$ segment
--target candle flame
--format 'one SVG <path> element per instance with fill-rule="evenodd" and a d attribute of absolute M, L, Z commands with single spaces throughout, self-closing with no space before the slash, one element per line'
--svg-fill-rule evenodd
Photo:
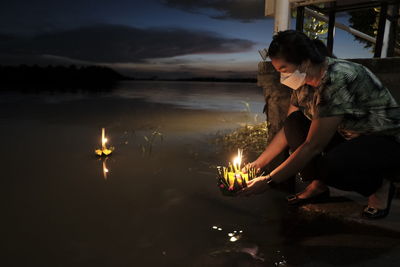
<path fill-rule="evenodd" d="M 102 128 L 102 139 L 101 137 L 102 148 L 103 150 L 106 149 L 106 144 L 108 140 L 105 136 L 105 128 Z"/>
<path fill-rule="evenodd" d="M 243 153 L 243 149 L 238 149 L 238 153 L 237 157 L 234 158 L 233 163 L 234 167 L 236 170 L 236 171 L 240 172 L 241 168 L 242 159 Z"/>
<path fill-rule="evenodd" d="M 240 166 L 241 162 L 241 159 L 239 157 L 235 157 L 233 161 L 233 164 L 236 166 L 234 167 Z"/>

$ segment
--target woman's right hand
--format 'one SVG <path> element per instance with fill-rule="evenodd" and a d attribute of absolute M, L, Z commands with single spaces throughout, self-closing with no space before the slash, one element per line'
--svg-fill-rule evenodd
<path fill-rule="evenodd" d="M 243 173 L 247 173 L 248 169 L 253 168 L 257 169 L 256 170 L 256 173 L 259 173 L 261 169 L 262 165 L 261 167 L 260 165 L 257 161 L 253 161 L 253 162 L 246 164 L 242 169 L 242 171 Z"/>

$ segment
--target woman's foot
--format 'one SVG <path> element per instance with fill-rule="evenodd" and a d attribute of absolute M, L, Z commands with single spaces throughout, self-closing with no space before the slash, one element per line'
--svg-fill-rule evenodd
<path fill-rule="evenodd" d="M 393 197 L 395 192 L 395 188 L 391 181 L 387 180 L 388 179 L 383 179 L 381 187 L 373 194 L 368 198 L 368 205 L 363 209 L 362 216 L 369 219 L 377 219 L 386 217 L 390 211 L 391 203 Z"/>
<path fill-rule="evenodd" d="M 298 198 L 304 199 L 313 197 L 318 195 L 328 190 L 328 188 L 322 181 L 318 180 L 313 180 L 305 189 L 305 190 L 297 194 Z"/>
<path fill-rule="evenodd" d="M 315 180 L 309 184 L 304 191 L 301 192 L 287 197 L 288 205 L 293 206 L 298 206 L 326 201 L 329 197 L 329 188 L 322 182 L 318 180 Z"/>

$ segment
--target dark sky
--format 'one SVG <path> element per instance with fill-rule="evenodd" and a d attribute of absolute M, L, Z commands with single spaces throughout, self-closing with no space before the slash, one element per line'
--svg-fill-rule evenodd
<path fill-rule="evenodd" d="M 272 19 L 263 17 L 264 0 L 94 0 L 81 0 L 77 1 L 55 0 L 15 0 L 0 2 L 0 63 L 5 64 L 99 64 L 109 66 L 125 74 L 136 76 L 187 77 L 194 76 L 253 77 L 260 59 L 257 50 L 267 46 L 271 40 L 273 27 Z M 340 57 L 371 57 L 370 53 L 359 44 L 353 41 L 353 37 L 339 30 L 336 34 L 335 47 L 335 54 Z M 341 16 L 340 20 L 347 23 L 347 16 Z"/>

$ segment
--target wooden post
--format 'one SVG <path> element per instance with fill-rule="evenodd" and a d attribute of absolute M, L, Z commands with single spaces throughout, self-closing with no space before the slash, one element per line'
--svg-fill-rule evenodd
<path fill-rule="evenodd" d="M 387 53 L 387 57 L 391 57 L 395 56 L 395 51 L 396 39 L 398 32 L 399 9 L 399 4 L 393 4 L 389 10 L 389 12 L 391 23 L 389 35 L 388 48 Z"/>
<path fill-rule="evenodd" d="M 327 43 L 327 47 L 331 54 L 333 54 L 333 48 L 335 29 L 335 3 L 333 3 L 329 11 L 328 30 Z"/>
<path fill-rule="evenodd" d="M 296 21 L 296 30 L 299 31 L 303 32 L 304 26 L 304 10 L 305 10 L 304 6 L 299 6 L 298 8 L 297 6 Z"/>

